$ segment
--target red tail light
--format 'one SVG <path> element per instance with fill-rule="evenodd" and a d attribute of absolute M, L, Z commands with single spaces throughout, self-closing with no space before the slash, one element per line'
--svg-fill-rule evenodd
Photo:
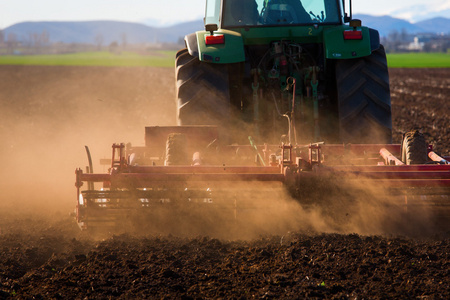
<path fill-rule="evenodd" d="M 225 42 L 225 36 L 223 35 L 207 35 L 205 38 L 205 44 L 208 45 L 224 44 Z"/>
<path fill-rule="evenodd" d="M 363 31 L 353 30 L 348 30 L 344 31 L 344 40 L 362 40 L 363 37 L 362 32 Z"/>

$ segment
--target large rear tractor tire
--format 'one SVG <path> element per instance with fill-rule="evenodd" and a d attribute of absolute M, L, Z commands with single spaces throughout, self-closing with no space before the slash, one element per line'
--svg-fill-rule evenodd
<path fill-rule="evenodd" d="M 415 130 L 404 134 L 402 145 L 402 160 L 406 165 L 410 165 L 425 164 L 428 158 L 428 146 L 424 137 L 423 134 Z"/>
<path fill-rule="evenodd" d="M 201 62 L 198 57 L 192 57 L 186 48 L 178 52 L 176 56 L 176 76 L 177 98 L 178 120 L 179 125 L 215 125 L 226 126 L 227 122 L 230 118 L 231 109 L 229 87 L 228 65 L 221 64 Z"/>
<path fill-rule="evenodd" d="M 388 69 L 384 47 L 380 46 L 377 50 L 373 51 L 371 55 L 363 58 L 340 60 L 336 61 L 336 72 L 340 133 L 341 142 L 348 143 L 372 143 L 388 144 L 392 143 L 392 127 L 391 104 Z"/>

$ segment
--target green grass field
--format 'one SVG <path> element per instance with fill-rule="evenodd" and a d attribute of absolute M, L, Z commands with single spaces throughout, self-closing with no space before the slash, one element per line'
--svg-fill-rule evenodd
<path fill-rule="evenodd" d="M 396 53 L 394 54 L 388 54 L 387 56 L 388 66 L 392 68 L 450 68 L 450 53 Z"/>
<path fill-rule="evenodd" d="M 89 52 L 69 54 L 53 55 L 16 55 L 0 56 L 0 65 L 30 65 L 53 66 L 142 66 L 165 67 L 174 67 L 174 59 L 176 51 L 156 51 L 146 55 L 142 55 L 134 53 L 126 52 L 119 54 L 115 54 L 107 52 Z"/>
<path fill-rule="evenodd" d="M 69 54 L 53 55 L 0 55 L 0 65 L 43 65 L 54 66 L 58 65 L 75 66 L 141 66 L 164 67 L 173 67 L 175 55 L 176 51 L 156 51 L 146 55 L 142 55 L 134 53 L 126 52 L 119 54 L 115 54 L 107 52 L 90 52 Z M 388 66 L 392 68 L 450 68 L 450 53 L 404 53 L 400 54 L 387 54 Z"/>

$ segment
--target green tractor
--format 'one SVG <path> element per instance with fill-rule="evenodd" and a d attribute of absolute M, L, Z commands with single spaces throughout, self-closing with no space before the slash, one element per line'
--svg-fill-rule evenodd
<path fill-rule="evenodd" d="M 389 81 L 385 50 L 381 44 L 378 31 L 361 25 L 361 20 L 352 19 L 351 4 L 341 0 L 206 0 L 205 30 L 190 34 L 185 37 L 186 48 L 176 54 L 176 72 L 178 120 L 179 125 L 217 125 L 228 142 L 238 142 L 250 135 L 265 143 L 288 143 L 292 144 L 320 142 L 338 143 L 387 144 L 392 143 L 392 126 Z"/>

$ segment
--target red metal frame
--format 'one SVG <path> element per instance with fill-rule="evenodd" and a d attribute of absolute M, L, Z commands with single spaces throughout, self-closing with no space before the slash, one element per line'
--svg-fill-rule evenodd
<path fill-rule="evenodd" d="M 446 157 L 440 157 L 429 148 L 429 157 L 434 164 L 420 165 L 406 165 L 396 157 L 400 154 L 401 145 L 331 145 L 313 144 L 294 147 L 290 145 L 263 145 L 258 147 L 264 154 L 264 160 L 269 160 L 269 154 L 277 149 L 282 152 L 277 166 L 254 166 L 214 166 L 206 165 L 184 166 L 128 166 L 124 144 L 114 144 L 112 150 L 111 171 L 107 174 L 97 174 L 85 173 L 80 169 L 76 169 L 77 205 L 77 221 L 83 226 L 85 203 L 80 203 L 81 188 L 84 182 L 101 182 L 112 190 L 174 188 L 186 187 L 225 186 L 231 182 L 269 181 L 278 182 L 287 185 L 296 185 L 301 188 L 303 180 L 333 176 L 346 179 L 351 185 L 354 179 L 355 186 L 359 186 L 366 181 L 374 188 L 415 189 L 439 189 L 440 193 L 450 195 L 450 165 Z M 254 151 L 250 146 L 226 146 L 224 153 L 233 153 L 238 148 Z"/>
<path fill-rule="evenodd" d="M 294 147 L 285 145 L 282 146 L 282 157 L 280 165 L 263 167 L 249 166 L 127 166 L 124 154 L 124 144 L 119 145 L 113 145 L 112 164 L 112 170 L 110 174 L 96 174 L 84 173 L 80 168 L 76 172 L 77 177 L 76 186 L 80 188 L 83 182 L 107 182 L 126 185 L 135 180 L 139 182 L 138 186 L 158 182 L 182 181 L 186 182 L 193 181 L 277 181 L 284 182 L 288 173 L 299 179 L 305 176 L 316 175 L 323 175 L 333 173 L 342 176 L 370 179 L 404 180 L 410 183 L 411 187 L 436 184 L 450 187 L 450 165 L 444 163 L 444 158 L 437 156 L 434 152 L 430 152 L 430 157 L 434 160 L 443 164 L 417 165 L 407 166 L 389 151 L 399 152 L 400 145 L 321 145 L 315 144 L 303 147 L 308 147 L 308 158 L 306 162 L 312 168 L 299 170 L 299 166 L 294 163 Z M 321 155 L 351 156 L 350 161 L 358 159 L 360 155 L 367 156 L 377 149 L 384 161 L 377 160 L 378 165 L 335 165 L 329 166 L 321 160 Z M 291 172 L 284 172 L 287 167 Z M 296 159 L 304 159 L 301 155 Z M 284 157 L 288 151 L 288 157 Z"/>

